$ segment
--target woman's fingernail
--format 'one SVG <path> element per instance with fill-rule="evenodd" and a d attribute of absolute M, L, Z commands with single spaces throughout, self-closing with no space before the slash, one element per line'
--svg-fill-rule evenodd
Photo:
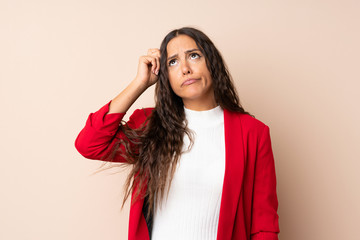
<path fill-rule="evenodd" d="M 158 69 L 156 72 L 156 75 L 158 75 L 159 71 Z"/>

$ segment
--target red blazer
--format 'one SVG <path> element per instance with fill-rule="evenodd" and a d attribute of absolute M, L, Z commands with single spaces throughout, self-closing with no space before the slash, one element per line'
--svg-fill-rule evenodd
<path fill-rule="evenodd" d="M 277 212 L 278 204 L 276 189 L 276 182 L 275 167 L 268 126 L 248 115 L 224 110 L 225 147 L 226 155 L 225 170 L 217 236 L 217 240 L 277 240 L 279 231 L 278 216 Z M 117 129 L 125 113 L 119 113 L 107 114 L 109 107 L 109 103 L 96 112 L 89 115 L 85 126 L 79 134 L 75 142 L 76 148 L 85 158 L 101 160 L 104 155 L 110 151 L 117 138 L 121 138 L 125 135 Z M 130 209 L 128 240 L 149 240 L 151 235 L 151 224 L 144 218 L 144 199 L 136 201 Z M 151 107 L 141 110 L 136 110 L 129 119 L 128 123 L 130 127 L 135 128 L 139 127 L 151 112 Z M 121 162 L 126 161 L 120 156 L 116 155 L 112 161 Z"/>

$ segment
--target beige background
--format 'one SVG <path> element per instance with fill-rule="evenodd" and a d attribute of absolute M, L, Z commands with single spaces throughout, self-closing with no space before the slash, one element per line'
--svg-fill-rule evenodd
<path fill-rule="evenodd" d="M 200 28 L 211 38 L 222 53 L 234 79 L 244 107 L 270 127 L 277 170 L 280 225 L 280 240 L 359 239 L 360 195 L 360 163 L 359 62 L 360 51 L 359 16 L 360 8 L 359 1 L 310 0 L 208 1 L 142 1 L 36 0 L 30 1 L 0 0 L 0 109 L 0 149 L 1 157 L 0 180 L 0 239 L 9 240 L 126 239 L 127 233 L 129 204 L 120 212 L 123 184 L 126 172 L 110 175 L 111 171 L 91 176 L 101 162 L 84 159 L 74 148 L 74 141 L 89 113 L 95 111 L 110 100 L 135 77 L 139 56 L 146 53 L 148 48 L 159 47 L 162 39 L 172 29 L 188 25 Z M 153 89 L 149 89 L 131 109 L 153 105 Z"/>

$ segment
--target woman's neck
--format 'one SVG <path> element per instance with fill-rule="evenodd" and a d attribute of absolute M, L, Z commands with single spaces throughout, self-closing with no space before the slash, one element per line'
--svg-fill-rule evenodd
<path fill-rule="evenodd" d="M 199 111 L 203 111 L 212 109 L 218 106 L 218 105 L 215 100 L 216 99 L 212 99 L 208 101 L 198 101 L 184 100 L 183 98 L 183 101 L 184 107 L 190 110 Z"/>

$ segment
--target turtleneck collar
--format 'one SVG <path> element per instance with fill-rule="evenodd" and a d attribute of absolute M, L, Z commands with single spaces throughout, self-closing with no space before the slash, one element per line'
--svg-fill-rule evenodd
<path fill-rule="evenodd" d="M 200 127 L 204 127 L 213 126 L 224 122 L 223 111 L 219 104 L 217 107 L 208 110 L 200 111 L 191 110 L 184 107 L 185 115 L 186 118 L 188 122 L 188 126 L 191 128 L 193 126 Z"/>

